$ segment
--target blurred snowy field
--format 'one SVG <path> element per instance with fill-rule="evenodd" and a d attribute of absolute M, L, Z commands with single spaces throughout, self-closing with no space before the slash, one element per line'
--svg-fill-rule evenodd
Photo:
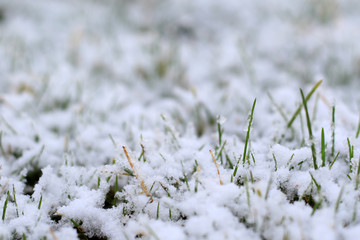
<path fill-rule="evenodd" d="M 242 0 L 217 1 L 213 0 L 80 0 L 76 1 L 64 0 L 13 1 L 0 0 L 0 210 L 0 239 L 255 239 L 357 239 L 360 234 L 360 144 L 359 140 L 360 84 L 360 2 L 356 0 Z M 309 117 L 308 121 L 299 88 L 308 98 L 306 104 Z M 310 124 L 313 137 L 309 136 Z"/>

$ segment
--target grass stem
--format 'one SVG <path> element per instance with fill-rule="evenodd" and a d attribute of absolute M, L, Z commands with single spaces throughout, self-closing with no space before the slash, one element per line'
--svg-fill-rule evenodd
<path fill-rule="evenodd" d="M 151 202 L 153 202 L 153 198 L 149 193 L 145 184 L 136 170 L 134 165 L 129 155 L 125 146 L 123 146 L 123 150 L 129 163 L 130 167 L 131 167 L 134 174 L 140 183 L 141 187 L 143 191 L 146 195 L 146 196 L 150 197 Z"/>
<path fill-rule="evenodd" d="M 247 154 L 247 148 L 250 136 L 251 125 L 253 120 L 253 115 L 256 103 L 256 98 L 255 98 L 253 103 L 252 108 L 249 119 L 249 122 L 248 126 L 247 133 L 245 141 L 244 151 L 243 156 L 243 164 L 245 164 L 245 162 Z"/>
<path fill-rule="evenodd" d="M 303 104 L 306 116 L 307 124 L 309 135 L 309 139 L 311 143 L 312 158 L 313 158 L 314 169 L 317 170 L 318 168 L 316 158 L 316 154 L 315 143 L 313 141 L 313 137 L 311 123 L 308 111 L 306 100 L 303 93 L 302 89 L 300 89 L 301 96 L 303 101 Z"/>
<path fill-rule="evenodd" d="M 2 220 L 4 221 L 5 220 L 5 216 L 7 208 L 8 200 L 9 202 L 10 194 L 8 190 L 7 192 L 7 196 L 5 200 L 3 209 Z"/>
<path fill-rule="evenodd" d="M 322 128 L 321 135 L 321 151 L 322 163 L 322 167 L 325 167 L 325 139 L 324 128 Z"/>
<path fill-rule="evenodd" d="M 334 157 L 335 151 L 335 106 L 333 106 L 332 109 L 332 122 L 331 126 L 332 132 L 332 139 L 331 139 L 332 141 L 331 156 Z"/>
<path fill-rule="evenodd" d="M 221 179 L 221 176 L 219 168 L 218 163 L 217 163 L 213 153 L 210 149 L 209 151 L 212 157 L 214 163 L 217 170 L 217 171 L 219 178 L 220 185 L 223 185 L 223 183 Z"/>
<path fill-rule="evenodd" d="M 321 85 L 322 81 L 321 79 L 320 81 L 316 83 L 309 93 L 307 95 L 305 99 L 305 102 L 307 102 L 311 97 L 318 87 Z M 289 129 L 296 118 L 297 116 L 300 112 L 303 105 L 300 105 L 295 112 L 290 120 L 287 125 L 287 126 Z"/>

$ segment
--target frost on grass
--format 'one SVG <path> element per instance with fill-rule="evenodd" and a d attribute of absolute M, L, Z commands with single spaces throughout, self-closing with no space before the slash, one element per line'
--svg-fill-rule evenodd
<path fill-rule="evenodd" d="M 304 1 L 182 1 L 42 1 L 30 2 L 16 0 L 0 2 L 0 128 L 0 239 L 303 239 L 356 239 L 360 232 L 360 200 L 359 103 L 358 97 L 360 48 L 356 41 L 360 36 L 358 29 L 360 4 L 354 0 Z M 299 88 L 303 91 L 305 103 L 300 95 Z"/>

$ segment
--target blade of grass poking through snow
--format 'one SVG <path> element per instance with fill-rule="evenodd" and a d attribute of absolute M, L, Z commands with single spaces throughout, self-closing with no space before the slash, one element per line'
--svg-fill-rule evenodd
<path fill-rule="evenodd" d="M 352 217 L 352 222 L 355 222 L 357 217 L 357 211 L 358 199 L 356 198 L 354 205 Z"/>
<path fill-rule="evenodd" d="M 322 128 L 321 135 L 321 151 L 322 163 L 322 167 L 325 167 L 325 141 L 324 128 Z"/>
<path fill-rule="evenodd" d="M 220 116 L 219 116 L 217 125 L 218 129 L 219 146 L 221 148 L 219 152 L 218 156 L 220 156 L 221 164 L 223 164 L 223 158 L 221 152 L 222 154 L 222 150 L 225 144 L 222 147 L 222 139 L 223 129 L 221 129 L 221 121 L 222 121 Z"/>
<path fill-rule="evenodd" d="M 320 96 L 321 95 L 317 94 L 315 100 L 315 102 L 313 110 L 312 121 L 314 122 L 316 118 L 317 110 L 317 108 Z"/>
<path fill-rule="evenodd" d="M 16 214 L 18 218 L 19 216 L 18 206 L 17 202 L 16 197 L 15 187 L 13 184 L 13 197 L 16 208 Z"/>
<path fill-rule="evenodd" d="M 347 140 L 349 152 L 349 168 L 351 174 L 352 171 L 352 161 L 354 148 L 353 144 L 352 146 L 348 137 Z"/>
<path fill-rule="evenodd" d="M 357 169 L 356 176 L 355 190 L 358 190 L 359 185 L 360 181 L 359 177 L 360 169 L 360 155 L 359 158 Z"/>
<path fill-rule="evenodd" d="M 131 166 L 133 172 L 136 177 L 140 183 L 141 187 L 143 191 L 146 195 L 146 196 L 150 197 L 151 202 L 153 202 L 153 199 L 151 195 L 150 195 L 144 182 L 141 178 L 137 172 L 133 163 L 127 151 L 125 146 L 122 147 L 128 161 L 130 166 Z"/>
<path fill-rule="evenodd" d="M 329 167 L 329 169 L 330 171 L 333 165 L 337 159 L 340 153 L 341 152 L 338 152 L 334 159 L 331 163 Z"/>
<path fill-rule="evenodd" d="M 271 102 L 275 107 L 278 112 L 279 112 L 281 116 L 284 120 L 286 122 L 290 121 L 288 119 L 288 118 L 283 110 L 275 101 L 272 95 L 268 92 L 267 93 L 267 94 Z"/>
<path fill-rule="evenodd" d="M 244 151 L 243 156 L 243 164 L 245 164 L 245 162 L 247 154 L 247 148 L 250 136 L 251 126 L 253 119 L 253 115 L 256 103 L 256 98 L 255 98 L 253 103 L 249 119 L 248 130 L 247 128 L 247 133 L 245 141 Z"/>
<path fill-rule="evenodd" d="M 275 171 L 277 171 L 277 160 L 274 153 L 272 154 L 275 165 Z"/>
<path fill-rule="evenodd" d="M 83 239 L 87 240 L 88 239 L 86 235 L 85 236 L 85 232 L 81 225 L 77 223 L 77 222 L 72 219 L 69 220 L 73 223 L 73 224 L 76 229 L 77 230 L 79 239 Z"/>
<path fill-rule="evenodd" d="M 117 149 L 117 145 L 116 142 L 111 134 L 108 134 L 109 137 L 115 149 Z"/>
<path fill-rule="evenodd" d="M 272 181 L 272 175 L 270 175 L 270 176 L 267 187 L 265 195 L 265 200 L 269 199 L 268 198 L 269 193 Z"/>
<path fill-rule="evenodd" d="M 6 154 L 2 144 L 2 136 L 3 132 L 1 131 L 0 131 L 0 148 L 1 152 L 5 159 L 6 159 Z"/>
<path fill-rule="evenodd" d="M 140 159 L 143 158 L 143 162 L 146 162 L 145 152 L 145 148 L 142 143 L 141 145 L 140 143 L 140 145 L 142 149 L 141 153 L 138 159 L 138 161 L 142 160 Z"/>
<path fill-rule="evenodd" d="M 306 116 L 307 124 L 309 135 L 309 139 L 311 143 L 312 158 L 313 158 L 314 169 L 317 170 L 318 168 L 316 160 L 316 154 L 315 143 L 313 141 L 313 136 L 312 132 L 311 123 L 308 111 L 306 100 L 303 93 L 302 89 L 300 89 L 301 96 L 303 101 L 304 108 Z"/>
<path fill-rule="evenodd" d="M 0 116 L 0 120 L 2 120 L 2 121 L 9 130 L 15 135 L 17 135 L 18 134 L 16 130 L 5 120 L 3 116 Z"/>
<path fill-rule="evenodd" d="M 357 130 L 355 137 L 358 138 L 360 133 L 360 113 L 359 116 L 359 120 Z"/>
<path fill-rule="evenodd" d="M 226 161 L 228 164 L 230 169 L 233 169 L 233 164 L 230 159 L 230 158 L 227 153 L 225 153 Z"/>
<path fill-rule="evenodd" d="M 305 102 L 307 102 L 311 97 L 318 87 L 321 85 L 322 81 L 321 79 L 320 81 L 316 83 L 309 93 L 307 95 L 305 99 Z M 289 129 L 296 118 L 299 114 L 303 105 L 300 105 L 295 112 L 290 120 L 287 125 L 287 126 Z"/>
<path fill-rule="evenodd" d="M 41 194 L 40 200 L 38 206 L 39 211 L 41 209 L 42 199 L 43 198 Z"/>
<path fill-rule="evenodd" d="M 158 202 L 157 209 L 156 219 L 159 219 L 159 212 L 160 202 Z"/>
<path fill-rule="evenodd" d="M 246 193 L 247 198 L 247 202 L 249 209 L 251 206 L 250 195 L 248 183 L 248 182 L 246 175 L 244 179 L 245 183 Z"/>
<path fill-rule="evenodd" d="M 218 163 L 217 163 L 213 153 L 210 149 L 209 151 L 212 157 L 214 163 L 216 167 L 219 178 L 220 185 L 223 185 L 223 182 L 222 182 L 219 168 Z"/>
<path fill-rule="evenodd" d="M 7 192 L 7 196 L 5 200 L 3 209 L 2 220 L 4 221 L 5 220 L 5 216 L 7 208 L 8 200 L 9 202 L 10 194 L 8 190 Z"/>
<path fill-rule="evenodd" d="M 321 206 L 322 200 L 321 189 L 321 185 L 319 185 L 311 173 L 310 174 L 311 178 L 317 189 L 317 192 L 319 196 L 319 201 L 315 203 L 314 207 L 313 205 L 313 210 L 311 214 L 311 216 L 313 216 L 317 209 Z"/>
<path fill-rule="evenodd" d="M 222 153 L 226 144 L 226 141 L 224 141 L 223 145 L 222 145 L 218 154 L 216 158 L 216 160 L 218 160 L 220 156 L 221 161 L 221 165 L 223 163 L 222 160 Z"/>
<path fill-rule="evenodd" d="M 344 189 L 344 185 L 343 185 L 340 190 L 335 206 L 334 210 L 335 214 L 338 212 L 339 207 L 343 193 Z"/>
<path fill-rule="evenodd" d="M 293 153 L 287 163 L 286 166 L 289 166 L 294 156 L 294 153 Z"/>
<path fill-rule="evenodd" d="M 231 175 L 231 182 L 233 182 L 233 177 L 235 177 L 238 169 L 239 164 L 241 159 L 241 154 L 240 157 L 239 157 L 234 170 L 233 173 L 233 175 Z"/>
<path fill-rule="evenodd" d="M 332 122 L 331 126 L 332 132 L 332 140 L 331 138 L 332 142 L 331 155 L 333 157 L 335 153 L 335 106 L 333 106 L 332 109 Z"/>
<path fill-rule="evenodd" d="M 116 175 L 114 190 L 113 207 L 114 205 L 116 208 L 117 204 L 117 197 L 115 196 L 118 191 L 118 175 Z"/>

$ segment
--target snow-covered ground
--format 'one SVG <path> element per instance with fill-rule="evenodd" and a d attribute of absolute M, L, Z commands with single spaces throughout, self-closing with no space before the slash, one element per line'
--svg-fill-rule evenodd
<path fill-rule="evenodd" d="M 360 153 L 359 130 L 360 44 L 360 0 L 242 0 L 175 0 L 171 1 L 159 0 L 40 0 L 36 1 L 14 0 L 0 0 L 0 204 L 1 208 L 0 239 L 276 239 L 357 239 L 360 234 Z M 305 109 L 299 87 L 305 95 Z"/>

